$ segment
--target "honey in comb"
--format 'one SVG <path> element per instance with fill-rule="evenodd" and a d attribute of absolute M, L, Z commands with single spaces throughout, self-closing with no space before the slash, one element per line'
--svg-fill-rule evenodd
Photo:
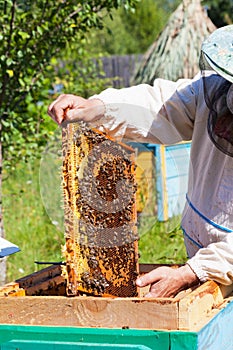
<path fill-rule="evenodd" d="M 103 296 L 108 295 L 126 297 L 137 296 L 137 288 L 135 282 L 138 272 L 138 240 L 136 222 L 136 191 L 134 153 L 133 149 L 125 145 L 116 142 L 97 130 L 90 129 L 86 124 L 82 123 L 69 123 L 63 129 L 63 182 L 65 229 L 65 237 L 66 241 L 65 250 L 66 268 L 65 275 L 67 282 L 67 295 L 77 295 L 79 292 Z"/>

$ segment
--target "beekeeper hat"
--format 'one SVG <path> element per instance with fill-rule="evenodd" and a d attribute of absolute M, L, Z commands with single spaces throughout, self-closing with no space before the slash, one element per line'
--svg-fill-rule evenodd
<path fill-rule="evenodd" d="M 229 25 L 216 29 L 203 43 L 201 49 L 200 67 L 202 70 L 209 69 L 213 70 L 221 76 L 232 83 L 233 83 L 233 25 Z"/>

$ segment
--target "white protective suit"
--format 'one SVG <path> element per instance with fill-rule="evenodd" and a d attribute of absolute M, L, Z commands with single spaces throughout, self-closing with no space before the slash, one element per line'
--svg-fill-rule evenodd
<path fill-rule="evenodd" d="M 156 79 L 153 86 L 143 84 L 128 88 L 118 89 L 108 89 L 99 94 L 91 97 L 100 99 L 104 102 L 106 109 L 104 117 L 98 121 L 108 133 L 118 139 L 127 138 L 139 142 L 149 143 L 172 144 L 185 140 L 192 140 L 187 198 L 192 203 L 186 203 L 182 219 L 182 226 L 185 233 L 184 238 L 189 259 L 187 262 L 202 282 L 211 279 L 223 284 L 233 284 L 233 159 L 217 149 L 208 136 L 207 123 L 209 111 L 205 102 L 202 76 L 198 75 L 192 80 L 180 80 L 173 82 L 160 79 Z M 207 89 L 210 96 L 220 85 L 222 78 L 210 71 L 207 80 L 212 79 Z"/>

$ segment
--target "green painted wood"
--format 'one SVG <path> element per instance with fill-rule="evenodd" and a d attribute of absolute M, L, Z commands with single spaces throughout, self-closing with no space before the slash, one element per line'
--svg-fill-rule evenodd
<path fill-rule="evenodd" d="M 120 349 L 124 349 L 128 348 L 134 350 L 171 350 L 170 345 L 170 336 L 168 332 L 145 330 L 121 329 L 84 328 L 68 327 L 56 327 L 9 325 L 0 325 L 0 350 L 42 350 L 47 349 L 45 350 L 86 349 L 101 349 L 105 350 Z"/>
<path fill-rule="evenodd" d="M 173 350 L 196 350 L 198 349 L 197 345 L 198 339 L 197 333 L 195 332 L 189 332 L 175 331 L 170 333 L 170 349 Z"/>
<path fill-rule="evenodd" d="M 4 350 L 62 350 L 101 350 L 99 349 L 107 350 L 127 350 L 125 349 L 134 350 L 149 350 L 152 348 L 142 345 L 132 345 L 126 344 L 128 345 L 116 344 L 95 343 L 65 342 L 38 341 L 30 340 L 25 340 L 17 341 L 13 340 L 1 345 L 1 349 Z"/>

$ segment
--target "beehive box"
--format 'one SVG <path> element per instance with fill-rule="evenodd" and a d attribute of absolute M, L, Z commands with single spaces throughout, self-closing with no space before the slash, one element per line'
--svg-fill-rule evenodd
<path fill-rule="evenodd" d="M 155 181 L 156 185 L 157 201 L 156 205 L 157 207 L 157 215 L 159 221 L 165 221 L 177 215 L 181 215 L 186 201 L 186 197 L 188 177 L 189 162 L 190 156 L 191 142 L 182 142 L 171 145 L 147 144 L 148 151 L 152 152 L 155 160 L 155 171 L 156 177 Z"/>
<path fill-rule="evenodd" d="M 143 297 L 144 290 L 141 296 L 132 298 L 84 296 L 66 297 L 66 283 L 61 274 L 61 267 L 53 265 L 49 267 L 4 286 L 0 288 L 0 350 L 7 350 L 66 350 L 73 349 L 84 350 L 88 349 L 111 350 L 120 350 L 124 349 L 139 350 L 206 350 L 233 349 L 233 325 L 232 321 L 233 313 L 233 307 L 232 286 L 222 287 L 211 281 L 205 283 L 193 290 L 184 291 L 174 298 L 154 298 L 150 299 Z M 145 273 L 157 266 L 150 265 L 140 265 L 140 272 Z"/>
<path fill-rule="evenodd" d="M 20 279 L 1 288 L 0 291 L 0 323 L 13 324 L 69 326 L 147 329 L 182 330 L 195 331 L 199 329 L 206 323 L 229 301 L 228 297 L 232 291 L 232 287 L 222 287 L 213 281 L 209 281 L 194 289 L 182 292 L 174 298 L 147 298 L 143 297 L 144 290 L 141 291 L 141 296 L 132 298 L 83 296 L 67 297 L 65 291 L 66 287 L 64 278 L 61 275 L 61 270 L 60 266 L 49 266 L 49 267 L 33 274 Z M 156 266 L 150 265 L 140 265 L 141 274 L 155 267 Z"/>

